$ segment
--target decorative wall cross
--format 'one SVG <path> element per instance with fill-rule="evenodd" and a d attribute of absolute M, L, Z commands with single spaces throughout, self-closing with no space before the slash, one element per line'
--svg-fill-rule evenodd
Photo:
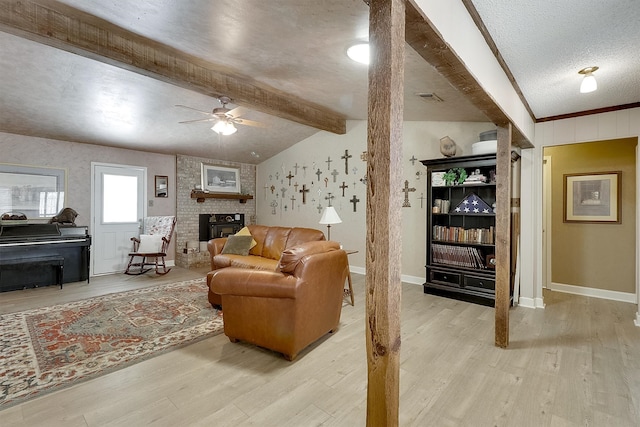
<path fill-rule="evenodd" d="M 353 212 L 356 212 L 356 204 L 361 200 L 357 198 L 355 193 L 350 201 L 353 205 Z"/>
<path fill-rule="evenodd" d="M 342 189 L 342 197 L 345 197 L 345 189 L 349 187 L 344 181 L 343 181 L 341 186 L 338 187 Z"/>
<path fill-rule="evenodd" d="M 329 179 L 326 177 L 324 178 L 325 188 L 327 188 Z"/>
<path fill-rule="evenodd" d="M 293 175 L 292 175 L 291 171 L 289 171 L 289 175 L 288 175 L 284 177 L 288 178 L 289 182 L 289 186 L 291 186 L 291 179 L 295 176 Z"/>
<path fill-rule="evenodd" d="M 402 190 L 405 194 L 404 202 L 402 206 L 403 207 L 411 207 L 408 196 L 409 192 L 415 192 L 417 188 L 409 188 L 409 181 L 405 179 L 405 185 L 403 189 Z"/>
<path fill-rule="evenodd" d="M 305 165 L 306 166 L 302 166 L 303 172 L 303 177 L 306 178 L 306 172 L 307 166 Z"/>
<path fill-rule="evenodd" d="M 336 197 L 332 195 L 333 194 L 329 192 L 328 195 L 329 196 L 325 196 L 325 200 L 328 200 L 328 206 L 332 206 L 331 201 L 331 200 Z"/>
<path fill-rule="evenodd" d="M 363 151 L 361 155 L 360 156 L 361 160 L 365 162 L 367 162 L 367 151 Z"/>
<path fill-rule="evenodd" d="M 365 174 L 363 178 L 360 179 L 360 180 L 366 187 L 367 183 L 367 175 Z"/>
<path fill-rule="evenodd" d="M 299 166 L 298 167 L 297 161 L 296 163 L 293 168 L 294 168 L 296 176 L 298 174 L 298 170 Z"/>
<path fill-rule="evenodd" d="M 332 170 L 330 168 L 330 165 L 332 161 L 330 157 L 327 157 L 329 158 L 325 161 L 328 165 L 328 170 Z"/>
<path fill-rule="evenodd" d="M 345 152 L 344 156 L 340 156 L 342 157 L 340 158 L 345 160 L 345 174 L 347 174 L 349 173 L 348 168 L 348 159 L 353 157 L 353 156 L 348 154 L 348 150 L 345 150 Z"/>
<path fill-rule="evenodd" d="M 318 168 L 316 172 L 314 173 L 317 175 L 318 179 L 318 181 L 320 180 L 320 176 L 322 173 L 322 171 Z"/>
<path fill-rule="evenodd" d="M 336 182 L 336 178 L 339 173 L 335 168 L 331 173 L 331 175 L 333 176 L 333 180 L 334 184 Z"/>
<path fill-rule="evenodd" d="M 270 187 L 267 185 L 264 186 L 265 200 L 266 200 L 267 195 L 267 191 Z"/>
<path fill-rule="evenodd" d="M 298 185 L 297 181 L 294 185 L 295 190 L 297 193 L 298 189 L 299 183 Z"/>
<path fill-rule="evenodd" d="M 279 190 L 282 192 L 282 198 L 286 197 L 285 196 L 285 192 L 287 191 L 287 188 L 283 187 Z"/>
<path fill-rule="evenodd" d="M 272 194 L 273 194 L 276 187 L 273 185 L 271 185 L 270 188 Z"/>
<path fill-rule="evenodd" d="M 412 165 L 415 166 L 415 161 L 418 160 L 413 154 L 412 157 L 408 160 L 411 161 Z"/>
<path fill-rule="evenodd" d="M 303 184 L 302 189 L 298 191 L 301 193 L 302 193 L 302 203 L 305 204 L 306 204 L 306 193 L 310 191 L 310 190 L 306 188 L 306 184 Z"/>
<path fill-rule="evenodd" d="M 278 205 L 277 201 L 275 200 L 273 200 L 270 204 L 270 205 L 272 208 L 272 215 L 275 215 L 276 213 L 276 208 Z"/>
<path fill-rule="evenodd" d="M 296 199 L 294 195 L 292 195 L 290 200 L 292 201 L 291 207 L 292 211 L 294 208 L 294 204 Z"/>
<path fill-rule="evenodd" d="M 318 212 L 319 214 L 322 213 L 322 209 L 323 209 L 322 205 L 319 203 L 317 207 Z"/>
<path fill-rule="evenodd" d="M 276 179 L 277 181 L 279 178 L 279 172 L 277 172 L 275 173 Z"/>

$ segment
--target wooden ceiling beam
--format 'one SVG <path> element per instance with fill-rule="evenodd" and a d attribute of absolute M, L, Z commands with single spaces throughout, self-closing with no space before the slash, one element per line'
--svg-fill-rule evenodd
<path fill-rule="evenodd" d="M 0 30 L 44 44 L 206 95 L 215 97 L 228 96 L 238 105 L 315 128 L 338 134 L 346 134 L 346 117 L 329 109 L 283 92 L 236 73 L 232 70 L 223 70 L 213 64 L 163 44 L 133 33 L 104 20 L 53 0 L 30 1 L 26 0 L 8 0 L 0 2 Z"/>
<path fill-rule="evenodd" d="M 437 69 L 439 73 L 449 81 L 454 87 L 467 96 L 470 102 L 484 113 L 488 119 L 499 127 L 504 127 L 511 123 L 513 132 L 513 144 L 522 148 L 533 148 L 532 144 L 524 134 L 511 121 L 507 115 L 502 109 L 485 91 L 475 78 L 467 69 L 465 65 L 439 34 L 428 19 L 409 1 L 406 6 L 406 18 L 405 37 L 406 41 L 420 56 Z"/>

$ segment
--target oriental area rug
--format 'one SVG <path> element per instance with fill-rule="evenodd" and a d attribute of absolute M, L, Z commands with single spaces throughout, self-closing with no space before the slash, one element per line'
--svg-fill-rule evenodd
<path fill-rule="evenodd" d="M 0 315 L 0 410 L 46 393 L 54 391 L 115 371 L 158 355 L 218 334 L 223 331 L 222 312 L 212 308 L 207 299 L 207 288 L 204 278 L 95 297 L 90 299 L 8 314 Z"/>

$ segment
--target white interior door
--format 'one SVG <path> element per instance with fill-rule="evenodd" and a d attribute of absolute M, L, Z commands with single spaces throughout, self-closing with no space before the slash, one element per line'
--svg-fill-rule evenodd
<path fill-rule="evenodd" d="M 142 219 L 146 213 L 146 168 L 140 167 L 92 163 L 92 214 L 93 222 L 92 233 L 93 237 L 92 262 L 92 275 L 98 275 L 125 271 L 128 259 L 127 255 L 132 249 L 131 237 L 139 236 Z"/>

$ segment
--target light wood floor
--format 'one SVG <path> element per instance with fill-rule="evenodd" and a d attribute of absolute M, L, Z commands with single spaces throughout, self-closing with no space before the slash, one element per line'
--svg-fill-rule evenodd
<path fill-rule="evenodd" d="M 511 346 L 505 350 L 493 346 L 493 308 L 423 294 L 421 286 L 403 284 L 400 426 L 640 426 L 640 329 L 633 325 L 636 305 L 550 292 L 545 294 L 546 310 L 511 309 Z M 364 329 L 364 276 L 354 275 L 356 306 L 344 305 L 340 329 L 302 353 L 291 363 L 274 353 L 242 343 L 232 344 L 223 334 L 55 393 L 49 394 L 0 412 L 0 426 L 140 426 L 150 424 L 161 426 L 365 426 L 367 368 Z M 66 284 L 63 290 L 52 287 L 0 294 L 0 314 L 139 287 L 204 276 L 204 270 L 192 271 L 176 268 L 166 276 L 131 277 L 122 275 L 93 278 L 90 285 L 84 283 Z"/>

